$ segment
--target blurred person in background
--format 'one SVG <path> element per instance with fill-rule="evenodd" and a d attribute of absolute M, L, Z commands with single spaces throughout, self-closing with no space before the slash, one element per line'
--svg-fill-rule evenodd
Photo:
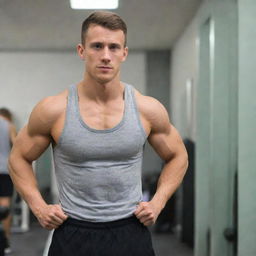
<path fill-rule="evenodd" d="M 11 201 L 13 193 L 13 184 L 9 175 L 8 166 L 8 159 L 11 149 L 13 143 L 16 136 L 16 130 L 12 118 L 12 113 L 6 108 L 0 108 L 0 206 L 10 208 L 11 204 Z M 10 239 L 11 219 L 11 214 L 9 214 L 2 222 L 3 227 L 5 236 L 5 253 L 7 254 L 11 252 L 10 243 L 9 244 Z"/>

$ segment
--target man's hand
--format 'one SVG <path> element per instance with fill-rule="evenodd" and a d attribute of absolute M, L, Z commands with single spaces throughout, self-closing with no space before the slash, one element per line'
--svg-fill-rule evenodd
<path fill-rule="evenodd" d="M 63 211 L 60 205 L 56 204 L 54 205 L 46 205 L 46 206 L 39 209 L 37 211 L 35 214 L 42 227 L 43 227 L 49 230 L 55 229 L 59 227 L 68 217 Z"/>
<path fill-rule="evenodd" d="M 150 202 L 140 202 L 135 212 L 134 213 L 135 215 L 139 220 L 142 223 L 146 226 L 148 226 L 153 225 L 156 221 L 157 218 L 160 213 L 161 209 L 155 205 L 154 205 L 152 201 L 148 201 Z"/>

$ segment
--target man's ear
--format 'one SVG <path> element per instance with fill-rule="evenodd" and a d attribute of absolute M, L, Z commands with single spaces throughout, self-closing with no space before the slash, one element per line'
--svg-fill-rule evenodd
<path fill-rule="evenodd" d="M 125 47 L 124 49 L 122 62 L 124 62 L 126 59 L 128 55 L 128 47 Z"/>
<path fill-rule="evenodd" d="M 85 50 L 83 45 L 82 44 L 78 44 L 77 46 L 77 50 L 78 56 L 79 56 L 81 60 L 85 60 L 85 55 L 84 57 Z"/>

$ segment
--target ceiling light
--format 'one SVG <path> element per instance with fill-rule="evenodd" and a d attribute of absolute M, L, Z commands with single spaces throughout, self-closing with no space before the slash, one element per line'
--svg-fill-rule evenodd
<path fill-rule="evenodd" d="M 71 8 L 74 9 L 117 9 L 118 7 L 118 0 L 70 0 Z"/>

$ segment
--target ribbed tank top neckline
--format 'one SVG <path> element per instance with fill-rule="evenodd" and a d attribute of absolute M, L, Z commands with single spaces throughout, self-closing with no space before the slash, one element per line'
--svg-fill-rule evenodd
<path fill-rule="evenodd" d="M 128 89 L 129 85 L 125 84 L 124 85 L 124 109 L 121 121 L 118 124 L 111 128 L 107 129 L 97 129 L 93 128 L 86 124 L 86 120 L 84 121 L 81 115 L 79 105 L 78 91 L 77 86 L 73 84 L 70 89 L 71 91 L 71 93 L 75 102 L 75 110 L 76 116 L 78 119 L 81 125 L 89 131 L 91 132 L 98 133 L 110 133 L 115 131 L 122 127 L 125 122 L 127 116 L 128 108 Z"/>

